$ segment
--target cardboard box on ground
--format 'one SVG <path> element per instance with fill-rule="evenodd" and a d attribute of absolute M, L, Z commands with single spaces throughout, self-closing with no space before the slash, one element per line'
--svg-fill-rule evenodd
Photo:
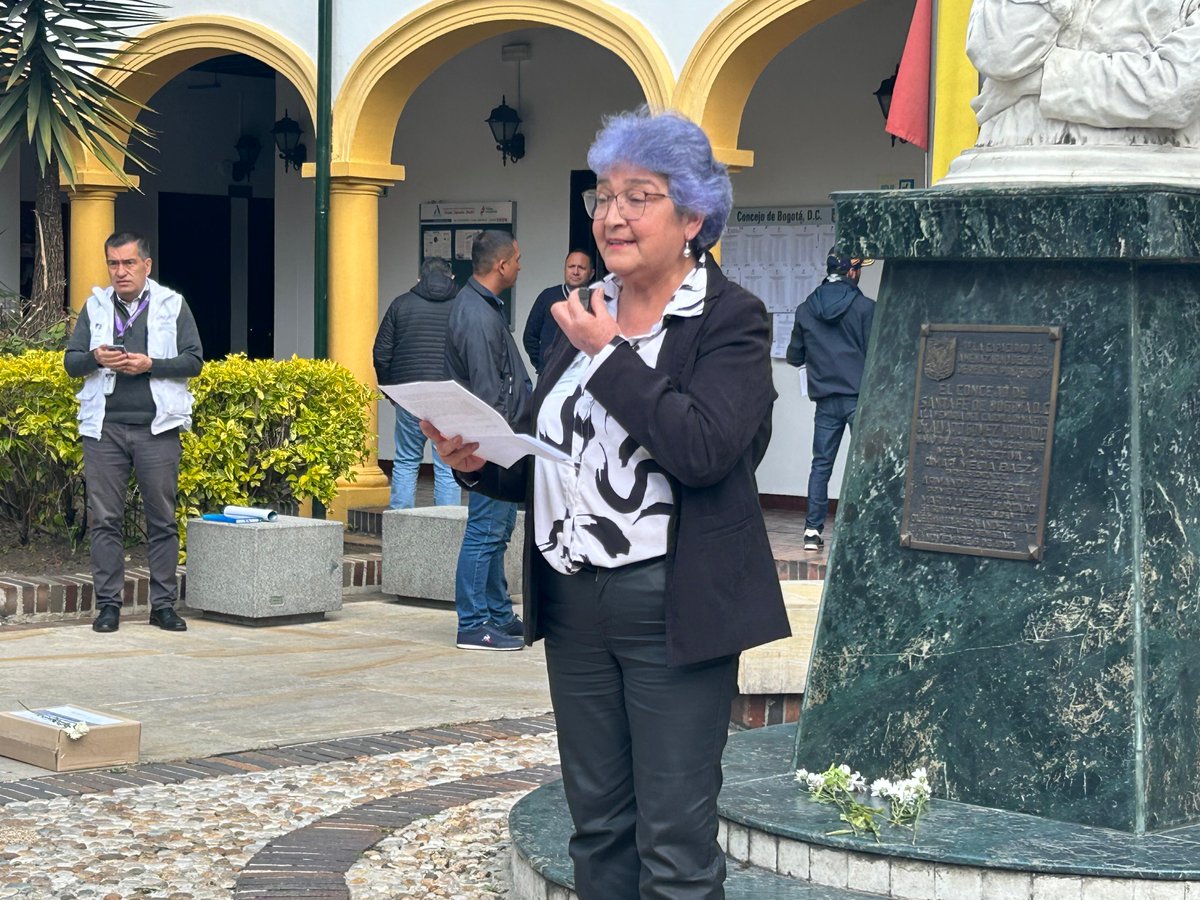
<path fill-rule="evenodd" d="M 77 706 L 58 706 L 41 709 L 0 712 L 0 755 L 53 771 L 58 772 L 133 764 L 138 761 L 140 745 L 140 722 L 117 715 Z M 86 733 L 76 739 L 70 738 L 68 724 L 86 722 Z"/>

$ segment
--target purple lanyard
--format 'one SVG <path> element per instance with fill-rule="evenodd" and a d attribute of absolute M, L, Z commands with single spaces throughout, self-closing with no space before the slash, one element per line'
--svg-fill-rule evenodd
<path fill-rule="evenodd" d="M 123 338 L 126 332 L 143 310 L 148 306 L 149 298 L 145 297 L 131 314 L 122 322 L 116 312 L 116 307 L 114 303 L 114 330 L 117 337 Z"/>

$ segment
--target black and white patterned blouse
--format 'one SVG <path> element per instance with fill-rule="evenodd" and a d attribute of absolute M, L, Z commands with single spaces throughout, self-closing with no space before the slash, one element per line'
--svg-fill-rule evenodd
<path fill-rule="evenodd" d="M 581 350 L 547 395 L 538 415 L 537 436 L 571 456 L 570 462 L 557 463 L 538 458 L 535 465 L 534 530 L 537 547 L 556 571 L 571 575 L 585 565 L 610 568 L 665 555 L 673 500 L 669 481 L 650 454 L 642 448 L 587 390 L 588 378 L 615 350 L 610 345 L 591 359 Z M 687 317 L 701 314 L 707 285 L 706 269 L 700 264 L 687 277 L 664 309 L 663 316 L 646 335 L 624 337 L 648 366 L 655 366 L 662 343 L 666 316 Z M 616 319 L 621 286 L 618 277 L 610 274 L 603 283 L 609 313 Z"/>

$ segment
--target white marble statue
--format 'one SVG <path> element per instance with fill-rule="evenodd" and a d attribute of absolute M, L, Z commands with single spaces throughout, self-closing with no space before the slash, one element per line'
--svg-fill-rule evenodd
<path fill-rule="evenodd" d="M 948 182 L 1160 182 L 1200 185 L 1200 0 L 974 0 L 968 27 L 967 53 L 985 80 L 973 104 L 981 128 L 977 146 L 954 162 Z"/>

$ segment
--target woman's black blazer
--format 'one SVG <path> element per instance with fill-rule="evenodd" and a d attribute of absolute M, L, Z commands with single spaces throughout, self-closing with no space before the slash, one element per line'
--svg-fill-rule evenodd
<path fill-rule="evenodd" d="M 647 367 L 630 345 L 619 346 L 589 379 L 588 390 L 653 457 L 670 478 L 676 506 L 671 520 L 665 605 L 668 663 L 675 666 L 726 656 L 791 634 L 759 501 L 755 473 L 769 442 L 775 392 L 771 373 L 769 316 L 760 300 L 726 278 L 711 259 L 707 263 L 707 292 L 702 315 L 669 319 L 656 367 Z M 506 469 L 488 463 L 472 488 L 499 499 L 526 502 L 523 601 L 527 644 L 541 637 L 538 614 L 545 563 L 533 539 L 532 457 Z M 577 352 L 562 335 L 545 354 L 545 365 L 533 396 L 532 428 L 545 397 Z"/>

